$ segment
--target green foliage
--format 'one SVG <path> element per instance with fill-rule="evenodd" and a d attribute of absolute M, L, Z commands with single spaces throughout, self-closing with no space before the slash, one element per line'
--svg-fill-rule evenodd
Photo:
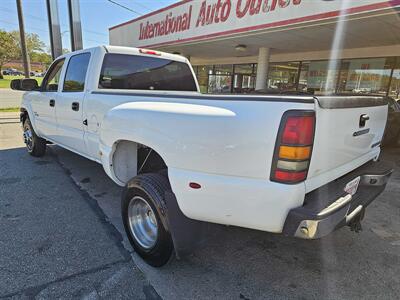
<path fill-rule="evenodd" d="M 4 31 L 0 29 L 0 72 L 3 65 L 11 60 L 16 59 L 20 56 L 20 53 L 18 44 L 18 40 L 16 40 L 14 35 L 11 33 Z"/>
<path fill-rule="evenodd" d="M 19 112 L 20 110 L 20 108 L 18 107 L 12 107 L 10 108 L 0 108 L 0 112 Z"/>
<path fill-rule="evenodd" d="M 43 52 L 33 52 L 31 55 L 30 60 L 31 58 L 31 62 L 37 62 L 42 63 L 46 65 L 46 68 L 48 68 L 52 62 L 52 57 L 50 54 Z"/>
<path fill-rule="evenodd" d="M 1 67 L 6 63 L 12 60 L 22 59 L 21 47 L 19 31 L 15 31 L 7 32 L 0 29 L 0 74 L 1 72 Z M 27 33 L 25 37 L 26 41 L 27 49 L 31 62 L 37 62 L 44 63 L 48 67 L 52 61 L 52 56 L 45 52 L 45 43 L 41 41 L 38 35 L 33 33 Z"/>
<path fill-rule="evenodd" d="M 28 54 L 31 60 L 32 58 L 32 54 L 36 52 L 44 52 L 45 45 L 43 41 L 41 41 L 38 35 L 34 33 L 26 33 L 25 37 Z M 13 36 L 16 41 L 17 39 L 18 48 L 21 49 L 20 36 L 19 31 L 13 31 L 9 33 Z M 21 53 L 19 53 L 19 57 L 21 57 Z M 20 49 L 19 52 L 21 52 Z"/>

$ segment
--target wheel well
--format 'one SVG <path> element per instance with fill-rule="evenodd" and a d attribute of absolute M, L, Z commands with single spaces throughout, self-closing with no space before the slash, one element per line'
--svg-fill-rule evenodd
<path fill-rule="evenodd" d="M 125 183 L 138 174 L 157 172 L 167 169 L 167 165 L 160 155 L 151 147 L 131 141 L 121 140 L 115 143 L 115 147 L 112 158 L 113 171 L 115 175 L 121 182 Z"/>
<path fill-rule="evenodd" d="M 29 117 L 27 110 L 23 108 L 20 108 L 20 120 L 22 124 L 26 121 L 25 120 Z"/>

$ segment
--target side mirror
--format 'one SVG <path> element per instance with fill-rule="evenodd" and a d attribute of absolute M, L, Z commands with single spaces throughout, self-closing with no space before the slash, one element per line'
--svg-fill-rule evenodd
<path fill-rule="evenodd" d="M 12 80 L 11 80 L 10 84 L 10 88 L 14 90 L 21 90 L 21 81 L 23 80 L 19 79 L 14 79 Z"/>
<path fill-rule="evenodd" d="M 30 91 L 37 90 L 39 86 L 38 83 L 36 79 L 32 79 L 28 78 L 29 79 L 22 79 L 21 82 L 21 90 L 26 91 Z"/>
<path fill-rule="evenodd" d="M 10 85 L 11 89 L 15 90 L 30 91 L 37 90 L 39 86 L 38 87 L 38 83 L 36 79 L 15 79 L 11 81 Z"/>

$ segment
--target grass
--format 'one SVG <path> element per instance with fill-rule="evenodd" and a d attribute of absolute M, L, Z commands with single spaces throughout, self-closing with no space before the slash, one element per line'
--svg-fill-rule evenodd
<path fill-rule="evenodd" d="M 0 112 L 19 112 L 20 110 L 20 108 L 18 107 L 13 107 L 11 108 L 0 108 Z"/>
<path fill-rule="evenodd" d="M 10 88 L 10 84 L 11 80 L 16 79 L 22 79 L 25 77 L 23 76 L 17 76 L 3 75 L 4 77 L 4 79 L 0 79 L 0 88 Z M 37 80 L 39 85 L 40 85 L 43 79 L 43 77 L 32 77 L 32 79 L 36 79 Z"/>

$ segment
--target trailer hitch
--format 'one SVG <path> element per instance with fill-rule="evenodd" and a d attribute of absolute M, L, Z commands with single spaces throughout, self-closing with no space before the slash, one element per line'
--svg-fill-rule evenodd
<path fill-rule="evenodd" d="M 355 232 L 358 233 L 362 231 L 362 227 L 361 222 L 363 219 L 365 215 L 365 209 L 362 209 L 359 213 L 352 218 L 347 224 L 350 228 L 350 230 Z"/>

